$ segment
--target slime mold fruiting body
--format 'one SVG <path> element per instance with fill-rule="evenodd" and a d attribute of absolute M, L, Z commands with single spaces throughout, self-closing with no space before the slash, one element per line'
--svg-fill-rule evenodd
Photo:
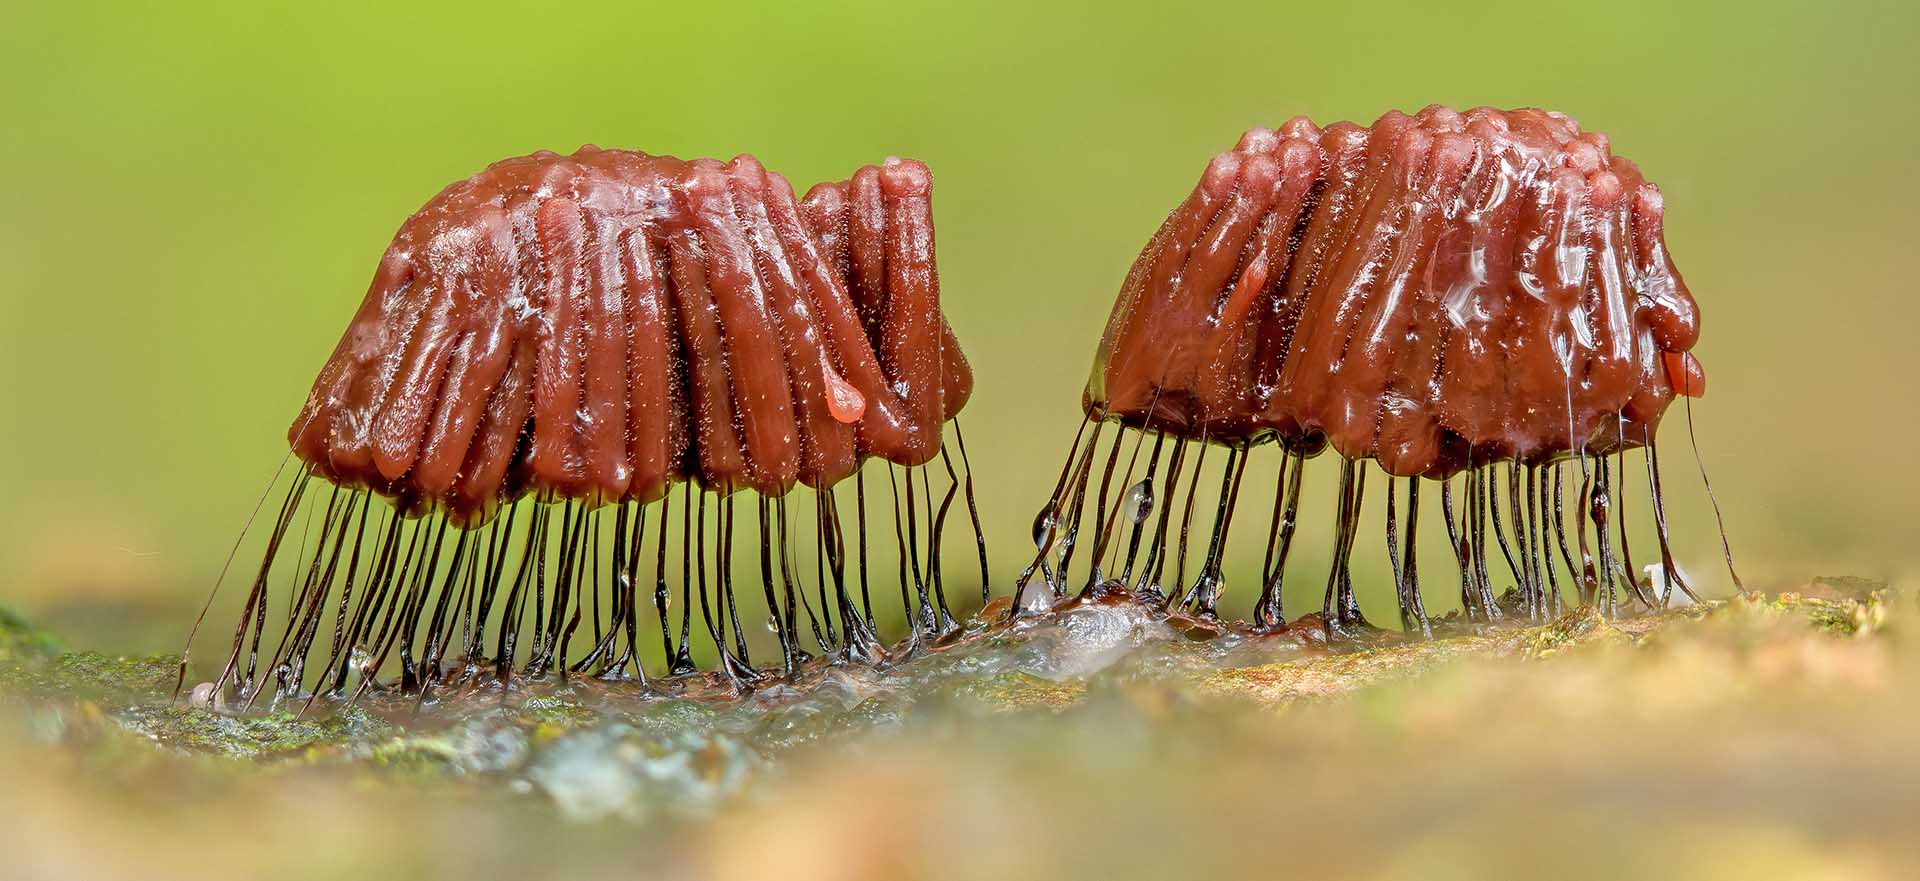
<path fill-rule="evenodd" d="M 738 490 L 758 495 L 762 584 L 787 671 L 804 661 L 803 619 L 819 652 L 869 658 L 884 652 L 873 629 L 863 461 L 884 459 L 891 485 L 904 470 L 909 528 L 899 539 L 902 571 L 911 559 L 918 597 L 904 597 L 918 639 L 953 629 L 939 568 L 939 535 L 961 481 L 949 459 L 942 429 L 968 401 L 973 377 L 941 310 L 927 167 L 894 158 L 797 197 L 785 179 L 744 155 L 725 163 L 584 147 L 569 157 L 547 152 L 503 161 L 442 191 L 400 227 L 370 287 L 288 433 L 302 468 L 281 507 L 217 686 L 254 699 L 274 560 L 300 510 L 321 511 L 317 542 L 303 538 L 285 630 L 265 662 L 282 695 L 300 693 L 324 616 L 334 619 L 320 690 L 343 695 L 355 673 L 364 691 L 397 655 L 402 690 L 414 692 L 489 672 L 573 672 L 645 678 L 639 652 L 641 558 L 651 555 L 655 611 L 670 672 L 694 671 L 690 634 L 696 605 L 723 675 L 738 684 L 756 679 L 733 590 L 733 528 Z M 795 588 L 787 498 L 798 485 L 811 489 L 821 563 L 831 565 L 834 597 L 818 572 L 818 610 Z M 860 602 L 846 585 L 847 548 L 834 488 L 856 476 Z M 671 633 L 669 544 L 678 506 L 680 638 Z M 930 489 L 936 459 L 949 479 L 937 516 Z M 314 477 L 334 486 L 322 509 L 306 496 Z M 376 496 L 394 508 L 370 519 Z M 572 656 L 576 633 L 588 651 Z"/>
<path fill-rule="evenodd" d="M 1652 443 L 1655 429 L 1673 397 L 1704 392 L 1704 373 L 1689 351 L 1699 337 L 1699 312 L 1664 244 L 1662 194 L 1608 143 L 1561 113 L 1430 107 L 1413 116 L 1391 111 L 1366 128 L 1342 121 L 1322 128 L 1300 116 L 1275 129 L 1255 128 L 1210 162 L 1190 196 L 1170 214 L 1127 273 L 1098 350 L 1083 400 L 1094 442 L 1076 448 L 1035 528 L 1041 551 L 1021 586 L 1038 570 L 1060 595 L 1084 513 L 1096 535 L 1088 587 L 1166 594 L 1211 617 L 1221 584 L 1220 557 L 1249 452 L 1271 441 L 1283 455 L 1255 625 L 1282 627 L 1280 588 L 1297 515 L 1301 461 L 1330 448 L 1343 460 L 1332 571 L 1322 614 L 1329 628 L 1363 624 L 1346 571 L 1370 460 L 1388 476 L 1388 531 L 1404 622 L 1426 627 L 1412 540 L 1422 479 L 1438 481 L 1470 615 L 1501 616 L 1485 566 L 1490 534 L 1512 566 L 1519 604 L 1536 615 L 1559 606 L 1549 531 L 1580 594 L 1611 604 L 1620 572 L 1636 597 L 1655 602 L 1633 573 L 1623 519 L 1617 558 L 1607 529 L 1613 479 L 1626 480 L 1625 451 L 1648 447 L 1648 474 L 1666 579 L 1674 579 Z M 1166 552 L 1171 505 L 1160 505 L 1143 567 L 1135 567 L 1164 461 L 1166 486 L 1176 487 L 1184 469 L 1196 481 L 1209 444 L 1229 450 L 1214 527 L 1197 580 L 1187 586 L 1183 570 L 1193 491 L 1189 489 L 1177 556 Z M 1123 437 L 1114 440 L 1096 505 L 1085 500 L 1103 423 L 1137 432 L 1121 496 L 1108 495 Z M 1561 473 L 1571 458 L 1580 471 L 1579 568 L 1566 550 Z M 1406 546 L 1396 542 L 1395 492 L 1407 483 Z M 1154 440 L 1143 483 L 1131 479 L 1147 434 Z M 1468 501 L 1456 517 L 1451 477 L 1462 475 Z M 1598 562 L 1587 547 L 1587 521 L 1597 524 Z M 1170 556 L 1175 580 L 1161 588 Z"/>

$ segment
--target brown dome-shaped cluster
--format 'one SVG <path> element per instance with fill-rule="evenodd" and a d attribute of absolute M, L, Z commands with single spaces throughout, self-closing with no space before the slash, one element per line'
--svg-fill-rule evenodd
<path fill-rule="evenodd" d="M 986 559 L 964 442 L 953 425 L 958 470 L 942 435 L 972 393 L 972 374 L 941 310 L 928 168 L 914 160 L 889 159 L 797 197 L 787 180 L 744 154 L 726 163 L 585 147 L 566 157 L 548 151 L 502 161 L 443 190 L 403 224 L 288 435 L 301 467 L 289 482 L 215 687 L 250 702 L 262 695 L 262 664 L 276 698 L 362 695 L 393 667 L 406 694 L 554 673 L 647 679 L 642 618 L 658 628 L 658 661 L 675 678 L 697 673 L 701 651 L 714 652 L 720 688 L 746 688 L 768 674 L 755 668 L 734 571 L 737 522 L 758 521 L 760 595 L 788 677 L 810 663 L 885 658 L 869 581 L 869 476 L 888 485 L 895 554 L 915 638 L 936 639 L 954 630 L 940 548 L 949 512 L 963 494 L 986 585 Z M 279 573 L 277 559 L 296 572 L 278 644 L 262 652 Z M 817 554 L 810 579 L 794 558 L 809 543 Z M 701 691 L 696 676 L 673 687 Z M 891 464 L 865 473 L 870 456 Z"/>
<path fill-rule="evenodd" d="M 569 157 L 547 152 L 502 161 L 444 190 L 404 223 L 288 436 L 297 456 L 334 483 L 373 488 L 411 508 L 442 507 L 457 522 L 478 523 L 521 492 L 594 502 L 651 501 L 685 478 L 722 493 L 742 488 L 779 496 L 798 482 L 821 488 L 850 475 L 866 455 L 917 466 L 939 453 L 941 424 L 958 412 L 971 392 L 971 372 L 940 310 L 931 213 L 931 179 L 925 165 L 907 159 L 861 168 L 848 181 L 821 184 L 799 200 L 785 179 L 744 155 L 726 163 L 584 147 Z"/>
<path fill-rule="evenodd" d="M 1322 128 L 1299 116 L 1276 129 L 1254 128 L 1211 162 L 1191 195 L 1171 214 L 1134 263 L 1113 310 L 1084 399 L 1089 415 L 1231 444 L 1273 436 L 1310 450 L 1323 440 L 1348 459 L 1376 459 L 1389 474 L 1442 477 L 1490 460 L 1540 461 L 1580 449 L 1606 451 L 1655 424 L 1677 389 L 1698 394 L 1705 385 L 1697 362 L 1686 354 L 1700 333 L 1697 307 L 1665 250 L 1662 195 L 1629 160 L 1613 155 L 1607 138 L 1556 112 L 1479 108 L 1463 113 L 1435 105 L 1413 116 L 1391 111 L 1366 128 L 1342 121 Z"/>
<path fill-rule="evenodd" d="M 1687 588 L 1669 552 L 1654 429 L 1674 396 L 1704 393 L 1703 369 L 1690 352 L 1699 337 L 1699 310 L 1666 250 L 1662 193 L 1631 162 L 1612 153 L 1608 138 L 1552 111 L 1430 108 L 1413 115 L 1391 111 L 1366 127 L 1344 121 L 1321 127 L 1303 117 L 1246 132 L 1232 150 L 1218 155 L 1134 261 L 1112 309 L 1082 400 L 1087 419 L 1035 527 L 1039 553 L 1018 584 L 1040 574 L 1060 598 L 1079 545 L 1092 550 L 1085 591 L 1131 591 L 1211 617 L 1224 585 L 1223 555 L 1250 455 L 1275 440 L 1281 455 L 1253 624 L 1283 630 L 1282 582 L 1300 510 L 1303 461 L 1331 448 L 1340 460 L 1331 567 L 1318 621 L 1334 631 L 1363 624 L 1348 565 L 1373 465 L 1386 473 L 1386 525 L 1403 625 L 1426 628 L 1415 547 L 1422 483 L 1438 482 L 1439 507 L 1460 573 L 1461 603 L 1471 618 L 1558 613 L 1560 567 L 1581 598 L 1612 610 L 1621 587 L 1647 607 Z M 1642 582 L 1629 545 L 1624 486 L 1635 474 L 1624 453 L 1642 447 L 1661 565 L 1659 590 Z M 1195 512 L 1210 509 L 1215 521 L 1193 579 L 1185 565 Z M 1486 563 L 1493 545 L 1511 568 L 1514 590 L 1502 597 Z M 1215 505 L 1195 506 L 1201 480 L 1220 481 Z M 1116 423 L 1097 485 L 1093 482 L 1106 423 Z M 1224 468 L 1206 477 L 1207 452 L 1224 448 Z M 1570 506 L 1564 489 L 1569 470 L 1576 481 Z"/>

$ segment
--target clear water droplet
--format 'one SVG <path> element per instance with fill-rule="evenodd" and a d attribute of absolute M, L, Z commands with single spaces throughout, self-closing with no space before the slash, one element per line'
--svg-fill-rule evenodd
<path fill-rule="evenodd" d="M 1123 512 L 1129 521 L 1136 524 L 1144 522 L 1153 512 L 1155 503 L 1151 478 L 1146 478 L 1128 488 L 1123 501 Z"/>
<path fill-rule="evenodd" d="M 1032 534 L 1036 549 L 1043 551 L 1047 549 L 1050 536 L 1057 522 L 1057 503 L 1050 501 L 1036 516 L 1033 526 Z"/>

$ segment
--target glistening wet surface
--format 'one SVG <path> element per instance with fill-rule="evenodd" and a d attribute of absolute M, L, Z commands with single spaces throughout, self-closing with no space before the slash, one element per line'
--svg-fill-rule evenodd
<path fill-rule="evenodd" d="M 422 873 L 848 878 L 1367 876 L 1458 877 L 1542 870 L 1577 878 L 1656 870 L 1698 877 L 1892 877 L 1909 857 L 1920 762 L 1913 760 L 1916 598 L 1886 585 L 1834 579 L 1769 599 L 1741 599 L 1614 622 L 1584 611 L 1545 624 L 1442 628 L 1438 639 L 1321 646 L 1197 627 L 1130 602 L 1082 603 L 877 668 L 817 665 L 797 686 L 768 684 L 739 699 L 646 696 L 635 683 L 574 682 L 448 693 L 425 705 L 374 698 L 293 717 L 297 706 L 229 715 L 170 701 L 172 661 L 63 654 L 17 621 L 0 647 L 5 713 L 0 753 L 20 777 L 0 814 L 0 841 L 16 865 L 82 867 L 92 876 L 211 877 L 274 864 L 288 877 L 412 877 Z M 88 847 L 61 828 L 116 836 L 114 853 Z"/>

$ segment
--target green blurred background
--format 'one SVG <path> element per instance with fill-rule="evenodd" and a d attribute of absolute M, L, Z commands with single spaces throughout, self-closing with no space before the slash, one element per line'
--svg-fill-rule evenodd
<path fill-rule="evenodd" d="M 1747 579 L 1782 582 L 1821 571 L 1903 578 L 1917 573 L 1915 475 L 1903 453 L 1913 442 L 1914 206 L 1920 199 L 1914 4 L 1475 3 L 1464 10 L 1415 5 L 971 3 L 929 11 L 891 3 L 738 5 L 325 4 L 283 13 L 262 4 L 63 4 L 14 6 L 0 28 L 0 421 L 0 599 L 51 621 L 76 643 L 131 650 L 171 648 L 284 448 L 284 431 L 400 220 L 443 185 L 504 156 L 592 143 L 693 156 L 752 152 L 802 186 L 895 153 L 933 167 L 945 307 L 978 372 L 978 394 L 965 417 L 1000 582 L 1019 570 L 1031 523 L 1078 417 L 1079 388 L 1116 287 L 1135 252 L 1207 162 L 1247 127 L 1306 113 L 1324 121 L 1439 103 L 1556 107 L 1611 135 L 1669 194 L 1669 243 L 1703 308 L 1710 394 L 1697 410 L 1701 439 Z M 1665 437 L 1683 563 L 1711 585 L 1717 541 L 1676 420 Z M 1316 593 L 1329 513 L 1303 526 L 1299 602 Z M 1231 592 L 1244 598 L 1261 542 L 1243 535 L 1228 572 Z M 1326 467 L 1308 496 L 1331 512 Z M 1362 551 L 1363 573 L 1379 575 L 1379 555 Z"/>

